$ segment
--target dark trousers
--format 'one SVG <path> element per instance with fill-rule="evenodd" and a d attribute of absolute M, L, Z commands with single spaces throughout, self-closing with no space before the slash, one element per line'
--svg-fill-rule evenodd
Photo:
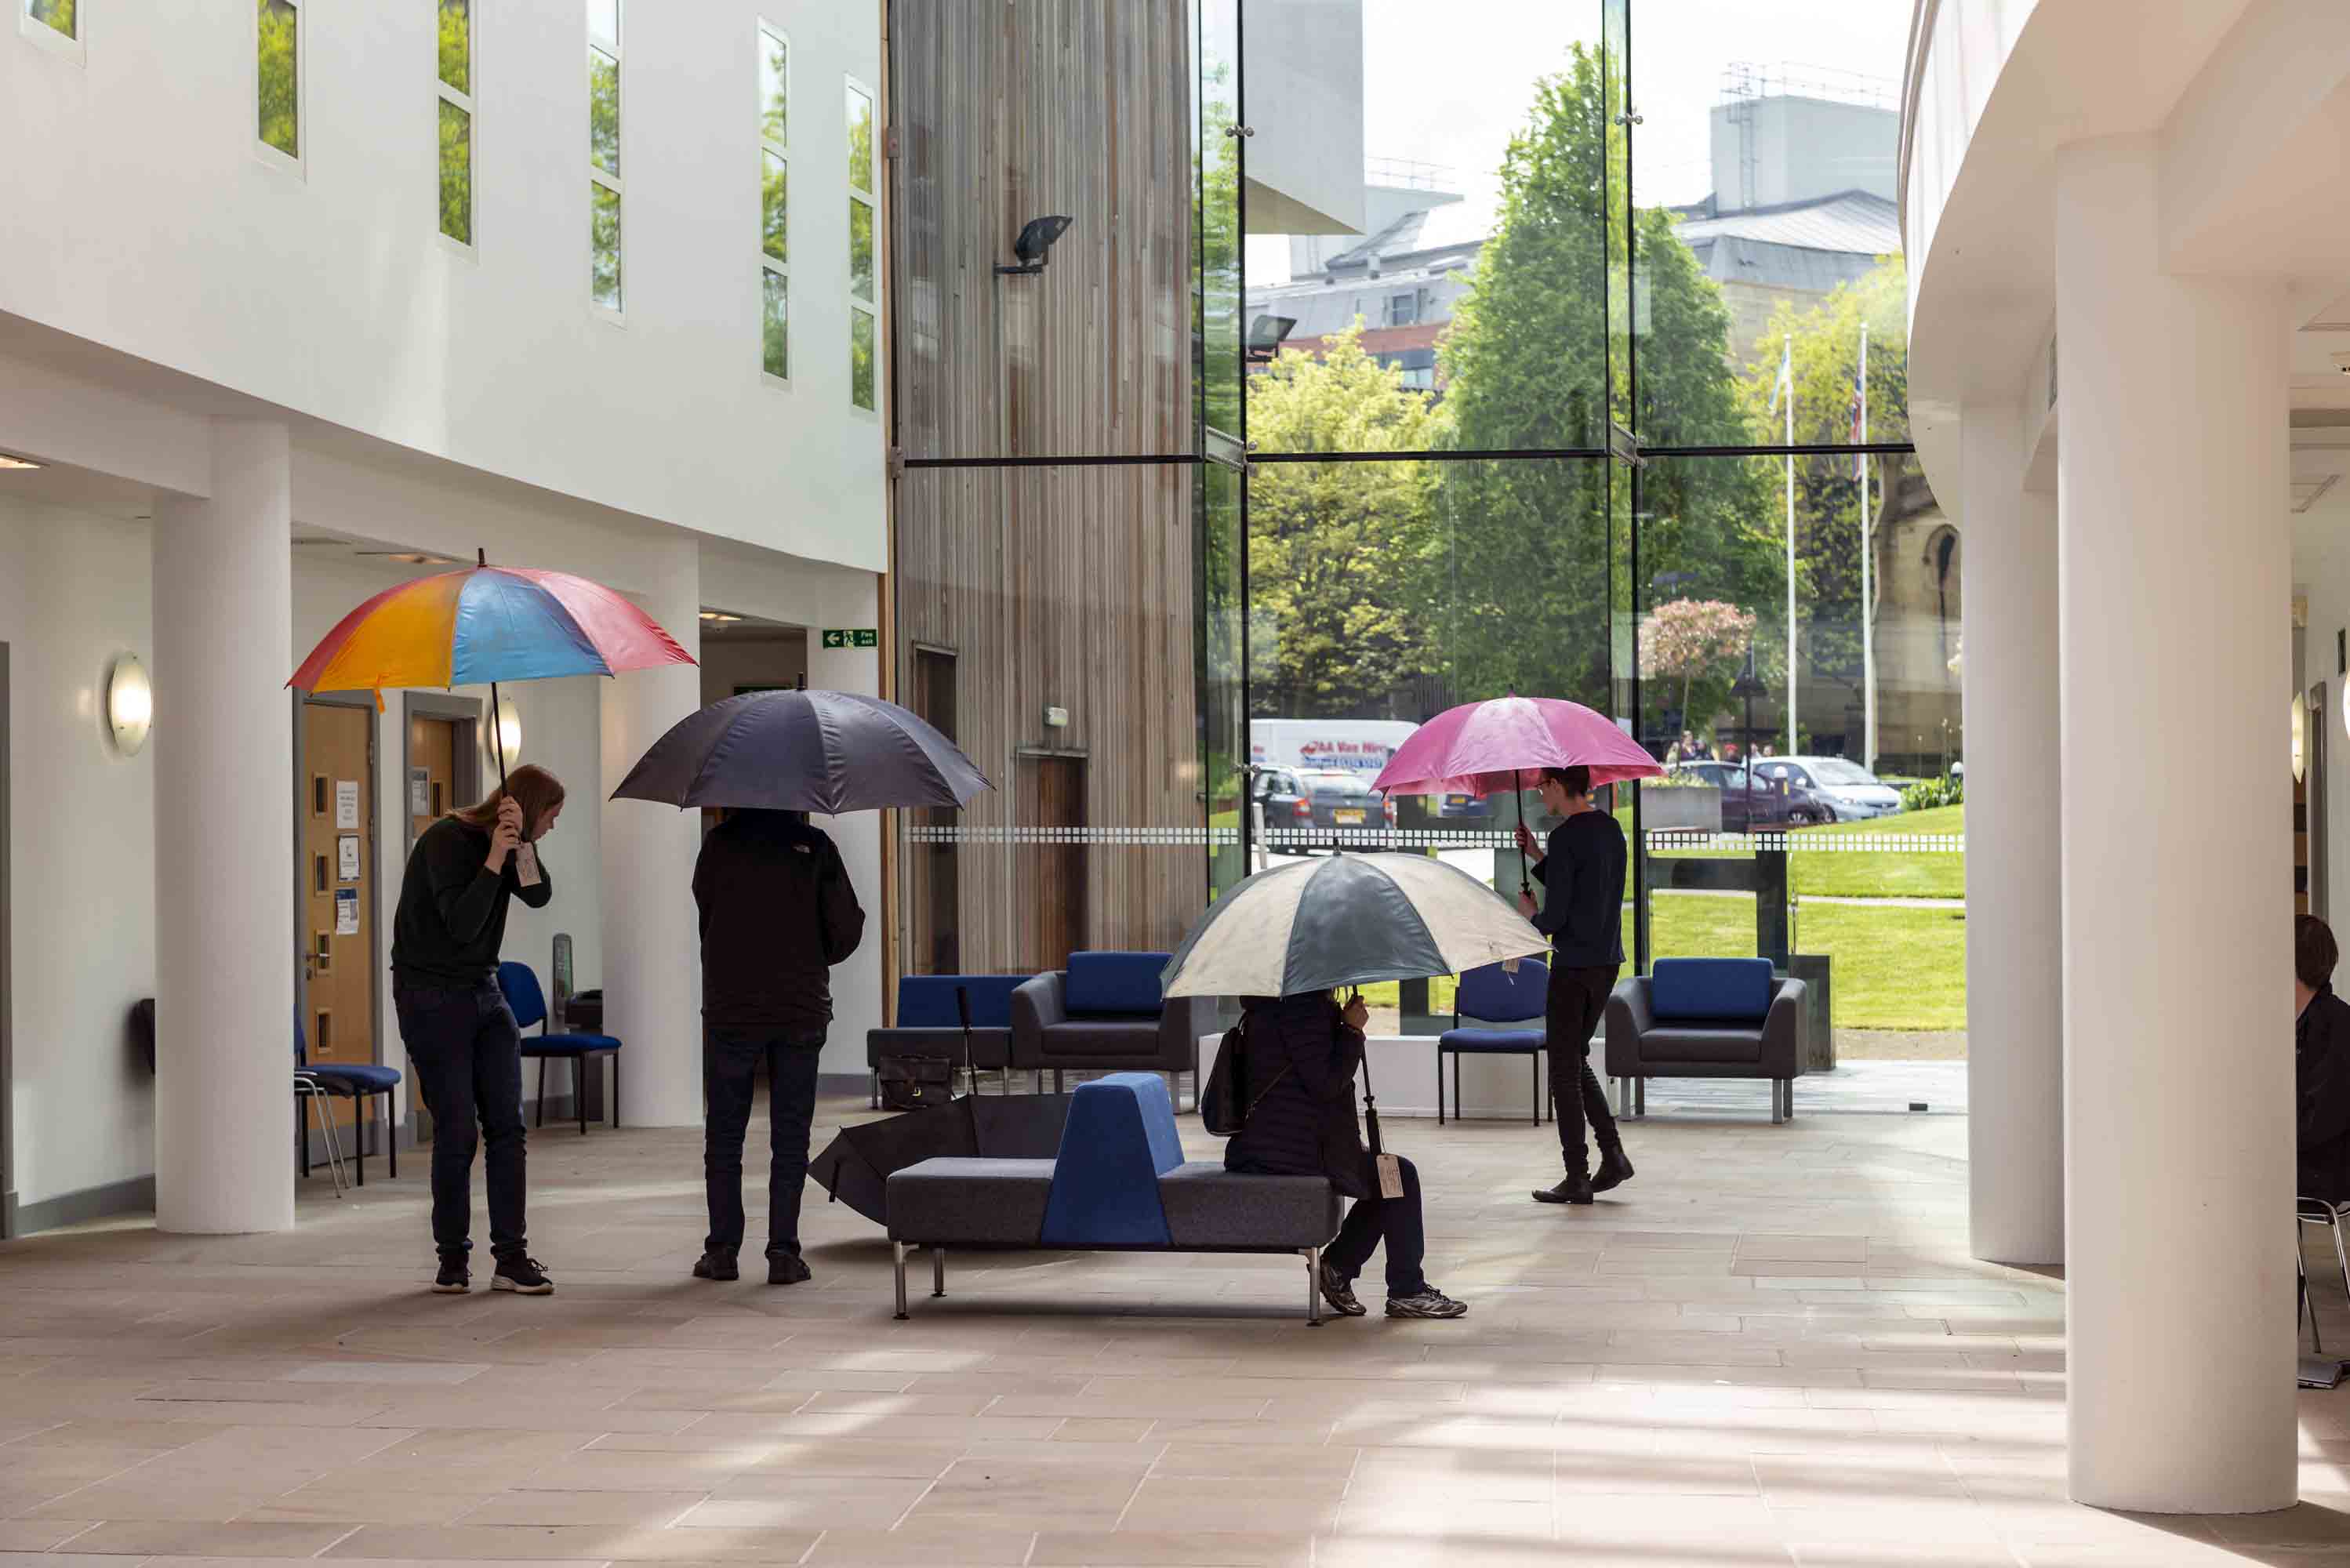
<path fill-rule="evenodd" d="M 1586 1145 L 1586 1122 L 1603 1153 L 1621 1148 L 1621 1139 L 1604 1092 L 1588 1062 L 1589 1046 L 1618 974 L 1618 966 L 1551 969 L 1546 997 L 1546 1054 L 1552 1099 L 1565 1170 L 1588 1175 L 1590 1155 Z"/>
<path fill-rule="evenodd" d="M 470 1250 L 471 1172 L 477 1146 L 485 1143 L 484 1167 L 492 1250 L 498 1261 L 521 1261 L 525 1255 L 525 1162 L 518 1028 L 495 984 L 485 981 L 476 987 L 394 986 L 394 1000 L 400 1033 L 434 1126 L 432 1154 L 432 1234 L 442 1257 L 462 1259 Z"/>
<path fill-rule="evenodd" d="M 1427 1288 L 1422 1268 L 1426 1247 L 1419 1180 L 1412 1160 L 1398 1158 L 1405 1194 L 1399 1199 L 1378 1198 L 1375 1171 L 1370 1175 L 1372 1197 L 1354 1201 L 1336 1237 L 1324 1250 L 1325 1263 L 1335 1272 L 1350 1281 L 1362 1272 L 1375 1248 L 1385 1241 L 1388 1295 L 1407 1298 Z"/>
<path fill-rule="evenodd" d="M 705 1121 L 705 1182 L 710 1227 L 704 1250 L 732 1255 L 740 1250 L 746 1224 L 742 1194 L 743 1158 L 758 1064 L 766 1062 L 770 1085 L 771 1147 L 768 1257 L 801 1254 L 798 1228 L 824 1031 L 706 1025 L 704 1048 Z"/>

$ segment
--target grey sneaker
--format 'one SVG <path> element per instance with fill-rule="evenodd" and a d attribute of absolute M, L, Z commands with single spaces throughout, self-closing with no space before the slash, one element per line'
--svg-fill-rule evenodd
<path fill-rule="evenodd" d="M 553 1293 L 554 1284 L 536 1260 L 525 1258 L 512 1261 L 501 1261 L 497 1265 L 492 1280 L 492 1290 L 528 1295 L 546 1295 Z"/>
<path fill-rule="evenodd" d="M 1321 1297 L 1333 1311 L 1340 1314 L 1354 1317 L 1366 1316 L 1367 1309 L 1352 1289 L 1350 1281 L 1339 1275 L 1326 1262 L 1320 1268 L 1318 1280 Z"/>
<path fill-rule="evenodd" d="M 1468 1310 L 1467 1304 L 1445 1295 L 1431 1285 L 1414 1295 L 1407 1297 L 1389 1297 L 1386 1303 L 1386 1315 L 1394 1318 L 1427 1319 L 1453 1319 L 1464 1316 Z"/>

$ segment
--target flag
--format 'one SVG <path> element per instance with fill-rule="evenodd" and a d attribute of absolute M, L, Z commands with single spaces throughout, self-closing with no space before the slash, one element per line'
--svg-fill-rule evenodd
<path fill-rule="evenodd" d="M 1856 445 L 1865 440 L 1866 367 L 1865 358 L 1856 360 L 1848 416 L 1848 440 Z M 1856 453 L 1854 473 L 1855 481 L 1864 481 L 1866 477 L 1866 453 Z"/>
<path fill-rule="evenodd" d="M 1775 417 L 1778 412 L 1782 397 L 1792 398 L 1791 376 L 1792 369 L 1791 347 L 1783 353 L 1783 359 L 1771 393 L 1767 410 L 1769 415 Z"/>

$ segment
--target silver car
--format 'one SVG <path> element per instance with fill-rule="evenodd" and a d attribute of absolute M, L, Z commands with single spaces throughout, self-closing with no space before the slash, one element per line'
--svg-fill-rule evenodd
<path fill-rule="evenodd" d="M 1791 756 L 1760 758 L 1753 763 L 1758 779 L 1787 781 L 1792 786 L 1808 789 L 1830 806 L 1838 821 L 1864 820 L 1899 813 L 1903 806 L 1899 792 L 1879 780 L 1858 763 L 1846 758 L 1820 756 Z"/>

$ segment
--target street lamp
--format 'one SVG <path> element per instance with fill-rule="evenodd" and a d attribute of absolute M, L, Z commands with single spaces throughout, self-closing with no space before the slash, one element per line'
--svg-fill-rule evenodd
<path fill-rule="evenodd" d="M 1754 779 L 1753 753 L 1753 701 L 1768 690 L 1757 677 L 1752 644 L 1750 637 L 1744 666 L 1731 689 L 1732 694 L 1743 701 L 1743 763 L 1747 802 L 1746 823 L 1750 837 L 1754 830 L 1752 794 Z"/>

